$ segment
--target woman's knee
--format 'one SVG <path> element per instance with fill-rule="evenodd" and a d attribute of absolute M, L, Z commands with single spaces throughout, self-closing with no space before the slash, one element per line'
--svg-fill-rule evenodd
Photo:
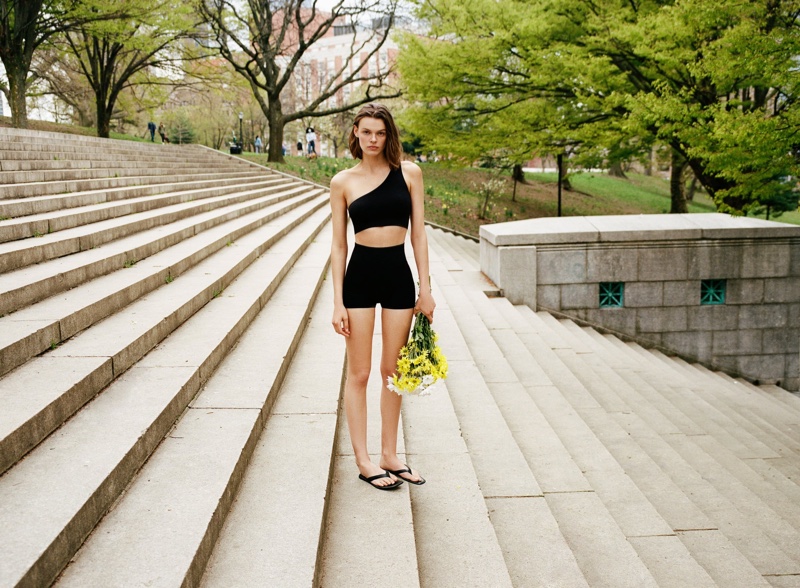
<path fill-rule="evenodd" d="M 396 371 L 396 363 L 391 363 L 393 364 L 381 365 L 381 371 L 382 381 L 386 382 L 386 379 L 394 375 Z"/>
<path fill-rule="evenodd" d="M 361 387 L 366 387 L 370 374 L 370 367 L 364 368 L 350 368 L 347 372 L 347 379 L 348 383 Z"/>

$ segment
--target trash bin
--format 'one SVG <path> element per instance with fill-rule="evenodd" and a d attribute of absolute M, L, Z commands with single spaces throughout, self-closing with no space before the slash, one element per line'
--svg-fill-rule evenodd
<path fill-rule="evenodd" d="M 242 153 L 242 149 L 241 145 L 233 144 L 230 147 L 230 154 L 240 154 Z"/>

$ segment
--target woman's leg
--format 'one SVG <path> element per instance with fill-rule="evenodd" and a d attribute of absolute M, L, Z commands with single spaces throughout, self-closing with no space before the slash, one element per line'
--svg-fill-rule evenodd
<path fill-rule="evenodd" d="M 408 341 L 413 313 L 413 309 L 382 309 L 381 319 L 382 323 L 381 388 L 382 446 L 380 466 L 388 470 L 398 470 L 405 467 L 403 463 L 397 456 L 397 441 L 400 412 L 402 397 L 387 388 L 387 378 L 395 373 L 397 361 L 401 349 Z M 404 479 L 417 481 L 421 478 L 415 472 L 411 475 L 403 474 Z"/>
<path fill-rule="evenodd" d="M 367 447 L 367 403 L 366 398 L 367 384 L 370 373 L 375 314 L 375 308 L 350 308 L 348 312 L 350 331 L 350 336 L 346 338 L 347 356 L 347 375 L 344 394 L 344 403 L 349 432 L 357 466 L 361 474 L 367 478 L 384 472 L 378 465 L 371 462 Z M 383 478 L 373 481 L 374 485 L 388 485 L 394 482 L 394 478 Z"/>

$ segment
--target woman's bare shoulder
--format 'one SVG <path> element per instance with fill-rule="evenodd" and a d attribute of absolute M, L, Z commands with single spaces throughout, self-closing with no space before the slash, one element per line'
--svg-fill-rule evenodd
<path fill-rule="evenodd" d="M 353 166 L 355 167 L 342 170 L 333 176 L 330 182 L 330 187 L 333 189 L 337 189 L 344 190 L 353 180 L 357 173 L 354 171 L 358 166 Z"/>
<path fill-rule="evenodd" d="M 402 161 L 401 166 L 403 174 L 410 178 L 414 178 L 414 179 L 422 177 L 422 171 L 420 167 L 415 162 L 409 161 Z"/>

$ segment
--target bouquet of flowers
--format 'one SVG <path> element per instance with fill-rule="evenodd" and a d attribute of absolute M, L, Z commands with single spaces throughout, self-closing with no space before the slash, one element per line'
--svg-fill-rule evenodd
<path fill-rule="evenodd" d="M 440 348 L 437 344 L 438 336 L 431 327 L 430 323 L 423 313 L 417 313 L 408 343 L 401 349 L 397 364 L 396 373 L 387 379 L 388 388 L 398 394 L 419 395 L 425 395 L 430 394 L 435 383 L 446 378 L 448 369 L 447 361 Z"/>

